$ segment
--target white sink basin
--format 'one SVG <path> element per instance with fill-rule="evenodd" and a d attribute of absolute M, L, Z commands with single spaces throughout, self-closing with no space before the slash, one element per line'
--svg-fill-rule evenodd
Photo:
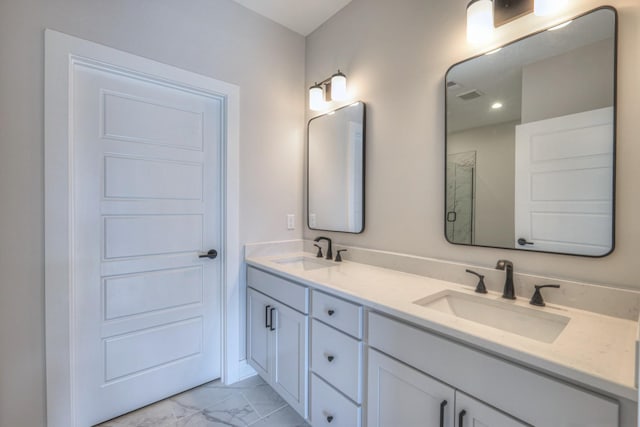
<path fill-rule="evenodd" d="M 329 261 L 325 261 L 322 259 L 311 258 L 303 256 L 297 256 L 295 257 L 285 258 L 274 260 L 275 263 L 279 264 L 296 269 L 305 270 L 305 271 L 331 267 L 335 265 L 335 264 Z"/>
<path fill-rule="evenodd" d="M 415 304 L 456 317 L 546 343 L 551 343 L 561 334 L 571 318 L 565 316 L 520 306 L 505 301 L 486 299 L 488 298 L 452 291 L 444 291 L 414 302 Z"/>

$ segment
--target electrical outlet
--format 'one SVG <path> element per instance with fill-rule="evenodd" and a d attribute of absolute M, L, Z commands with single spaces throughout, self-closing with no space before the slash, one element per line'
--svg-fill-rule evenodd
<path fill-rule="evenodd" d="M 293 214 L 288 214 L 287 217 L 287 229 L 290 230 L 294 230 L 295 228 L 295 215 Z"/>

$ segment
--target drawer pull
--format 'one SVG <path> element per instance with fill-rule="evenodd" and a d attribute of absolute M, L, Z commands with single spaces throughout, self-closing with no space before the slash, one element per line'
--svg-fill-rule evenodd
<path fill-rule="evenodd" d="M 269 317 L 269 309 L 272 307 L 269 305 L 268 304 L 265 308 L 265 328 L 270 328 Z"/>
<path fill-rule="evenodd" d="M 335 357 L 332 355 L 327 355 L 327 359 L 330 363 L 331 362 L 333 361 Z"/>
<path fill-rule="evenodd" d="M 335 311 L 331 309 L 329 309 L 328 311 L 327 309 L 327 313 L 329 316 L 333 316 L 335 313 Z"/>
<path fill-rule="evenodd" d="M 326 419 L 328 423 L 331 423 L 333 421 L 334 417 L 332 415 L 328 415 Z"/>
<path fill-rule="evenodd" d="M 443 400 L 440 405 L 440 427 L 444 427 L 444 417 L 445 407 L 446 407 L 448 403 L 447 400 Z"/>
<path fill-rule="evenodd" d="M 269 327 L 270 331 L 275 331 L 276 329 L 273 325 L 273 313 L 276 309 L 275 307 L 271 307 L 269 311 L 269 319 L 270 317 Z"/>
<path fill-rule="evenodd" d="M 459 418 L 458 427 L 463 427 L 464 417 L 466 414 L 466 410 L 462 410 L 459 414 Z"/>

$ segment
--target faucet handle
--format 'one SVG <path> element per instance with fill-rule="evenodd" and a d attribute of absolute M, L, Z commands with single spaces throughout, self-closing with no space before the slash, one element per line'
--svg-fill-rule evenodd
<path fill-rule="evenodd" d="M 478 283 L 476 287 L 475 292 L 478 293 L 486 294 L 487 290 L 484 282 L 484 278 L 485 276 L 478 273 L 469 269 L 466 269 L 465 271 L 478 277 L 479 279 Z"/>
<path fill-rule="evenodd" d="M 348 250 L 346 249 L 341 249 L 336 251 L 337 253 L 335 258 L 335 262 L 342 262 L 342 259 L 341 252 L 344 252 Z"/>
<path fill-rule="evenodd" d="M 318 248 L 317 254 L 316 257 L 321 258 L 323 257 L 322 249 L 321 246 L 320 246 L 316 244 L 313 245 L 317 248 Z"/>
<path fill-rule="evenodd" d="M 560 285 L 554 284 L 551 284 L 547 285 L 534 285 L 535 289 L 535 291 L 530 301 L 530 304 L 536 306 L 543 307 L 546 305 L 544 301 L 541 293 L 540 290 L 544 288 L 560 288 Z"/>

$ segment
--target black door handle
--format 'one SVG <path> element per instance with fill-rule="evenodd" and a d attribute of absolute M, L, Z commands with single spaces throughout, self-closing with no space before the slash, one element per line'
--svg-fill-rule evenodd
<path fill-rule="evenodd" d="M 270 319 L 269 326 L 270 331 L 275 331 L 275 327 L 273 325 L 273 312 L 277 309 L 273 307 L 269 310 L 270 315 Z"/>
<path fill-rule="evenodd" d="M 440 405 L 440 427 L 444 427 L 444 415 L 445 407 L 446 407 L 448 403 L 447 400 L 443 400 Z"/>
<path fill-rule="evenodd" d="M 458 427 L 463 427 L 464 417 L 466 414 L 466 410 L 462 410 L 459 414 Z"/>
<path fill-rule="evenodd" d="M 207 254 L 201 254 L 200 253 L 199 258 L 205 258 L 214 259 L 216 258 L 218 254 L 216 250 L 214 249 L 212 249 L 208 251 Z"/>
<path fill-rule="evenodd" d="M 269 322 L 269 309 L 272 307 L 269 305 L 268 304 L 265 308 L 265 328 L 270 328 L 271 326 Z"/>
<path fill-rule="evenodd" d="M 532 242 L 527 241 L 525 238 L 519 238 L 517 241 L 518 244 L 522 246 L 529 245 L 534 245 L 534 243 Z"/>

